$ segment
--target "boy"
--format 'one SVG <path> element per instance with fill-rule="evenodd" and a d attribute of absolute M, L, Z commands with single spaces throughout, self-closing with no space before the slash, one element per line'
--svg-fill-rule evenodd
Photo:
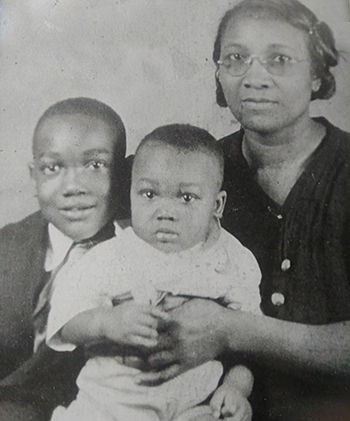
<path fill-rule="evenodd" d="M 131 346 L 144 356 L 157 345 L 157 330 L 161 323 L 167 323 L 167 315 L 161 310 L 163 302 L 170 296 L 212 298 L 232 307 L 259 313 L 260 296 L 259 291 L 260 272 L 253 255 L 234 238 L 221 228 L 219 222 L 224 208 L 226 193 L 221 188 L 223 173 L 223 158 L 221 149 L 213 137 L 204 130 L 189 125 L 171 125 L 158 128 L 143 139 L 136 152 L 132 172 L 131 200 L 132 228 L 128 228 L 118 237 L 97 246 L 77 262 L 66 266 L 58 276 L 55 290 L 52 296 L 47 335 L 47 343 L 56 350 L 72 351 L 77 344 L 87 346 L 110 341 L 127 349 Z M 51 421 L 76 420 L 188 420 L 195 415 L 204 417 L 210 413 L 210 407 L 198 406 L 215 391 L 222 375 L 221 362 L 212 361 L 190 370 L 159 386 L 149 387 L 137 383 L 138 370 L 124 365 L 123 360 L 113 357 L 92 357 L 82 370 L 77 381 L 80 391 L 77 398 L 68 409 L 58 407 Z M 248 399 L 252 386 L 252 376 L 249 370 L 241 365 L 230 371 L 213 402 L 214 409 L 217 413 L 229 403 L 232 413 L 236 411 L 248 420 L 251 415 Z M 233 393 L 235 406 L 230 402 Z M 221 411 L 221 415 L 225 415 L 226 408 Z"/>
<path fill-rule="evenodd" d="M 80 354 L 70 356 L 53 352 L 41 343 L 39 332 L 34 332 L 33 319 L 43 287 L 48 284 L 48 280 L 64 261 L 68 250 L 74 242 L 91 239 L 90 245 L 114 236 L 113 217 L 126 217 L 114 188 L 118 183 L 124 161 L 126 145 L 124 126 L 119 116 L 108 106 L 96 100 L 88 98 L 70 98 L 52 105 L 42 116 L 36 126 L 33 138 L 33 161 L 30 165 L 30 171 L 36 190 L 41 210 L 16 224 L 11 224 L 0 230 L 0 379 L 0 420 L 41 420 L 48 419 L 53 408 L 59 404 L 67 404 L 75 396 L 75 378 L 83 363 Z M 38 350 L 34 354 L 34 341 Z"/>

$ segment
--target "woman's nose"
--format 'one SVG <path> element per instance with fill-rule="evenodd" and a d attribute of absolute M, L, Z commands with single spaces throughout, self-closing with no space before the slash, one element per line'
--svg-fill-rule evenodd
<path fill-rule="evenodd" d="M 259 89 L 268 88 L 272 83 L 270 74 L 264 66 L 258 59 L 253 59 L 244 77 L 243 81 L 243 85 L 247 88 L 252 88 Z"/>
<path fill-rule="evenodd" d="M 87 189 L 86 190 L 85 184 L 82 179 L 82 174 L 79 173 L 79 169 L 67 169 L 63 177 L 62 184 L 62 192 L 64 196 L 68 196 L 81 195 L 86 193 Z"/>

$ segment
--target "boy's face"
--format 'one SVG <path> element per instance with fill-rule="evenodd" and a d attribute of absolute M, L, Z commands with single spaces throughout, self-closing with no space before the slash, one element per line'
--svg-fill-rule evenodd
<path fill-rule="evenodd" d="M 136 156 L 133 167 L 131 193 L 132 225 L 135 232 L 138 236 L 159 250 L 166 252 L 176 252 L 190 248 L 202 241 L 206 240 L 215 226 L 215 216 L 220 217 L 223 210 L 225 198 L 225 192 L 220 192 L 218 184 L 220 177 L 220 170 L 216 159 L 202 152 L 182 152 L 175 148 L 159 143 L 151 142 L 144 146 Z"/>
<path fill-rule="evenodd" d="M 88 238 L 96 234 L 108 221 L 112 217 L 111 202 L 111 188 L 115 157 L 114 153 L 116 142 L 112 127 L 102 120 L 80 114 L 49 117 L 43 122 L 34 141 L 34 161 L 30 166 L 31 176 L 35 183 L 39 203 L 44 216 L 63 233 L 76 241 Z"/>

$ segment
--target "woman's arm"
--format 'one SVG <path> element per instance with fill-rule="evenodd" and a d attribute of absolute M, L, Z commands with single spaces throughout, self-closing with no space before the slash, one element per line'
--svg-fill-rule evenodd
<path fill-rule="evenodd" d="M 171 346 L 151 356 L 148 363 L 158 372 L 140 374 L 140 382 L 153 384 L 165 381 L 192 367 L 215 358 L 223 352 L 242 353 L 251 357 L 256 361 L 295 374 L 298 370 L 299 374 L 316 372 L 328 376 L 336 376 L 350 378 L 350 321 L 336 323 L 328 325 L 306 325 L 283 321 L 265 316 L 257 316 L 252 314 L 226 309 L 211 301 L 196 299 L 171 312 L 173 326 L 168 329 L 171 340 Z"/>

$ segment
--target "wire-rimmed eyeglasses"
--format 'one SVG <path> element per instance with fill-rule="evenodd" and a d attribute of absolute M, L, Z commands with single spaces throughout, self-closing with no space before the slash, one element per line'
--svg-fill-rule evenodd
<path fill-rule="evenodd" d="M 275 54 L 264 56 L 253 55 L 247 56 L 237 53 L 230 53 L 222 59 L 218 60 L 217 64 L 224 67 L 229 74 L 236 77 L 244 75 L 252 65 L 255 58 L 271 75 L 278 76 L 284 76 L 292 74 L 294 70 L 294 65 L 300 63 L 308 61 L 308 59 L 298 60 L 286 55 L 280 54 Z"/>

